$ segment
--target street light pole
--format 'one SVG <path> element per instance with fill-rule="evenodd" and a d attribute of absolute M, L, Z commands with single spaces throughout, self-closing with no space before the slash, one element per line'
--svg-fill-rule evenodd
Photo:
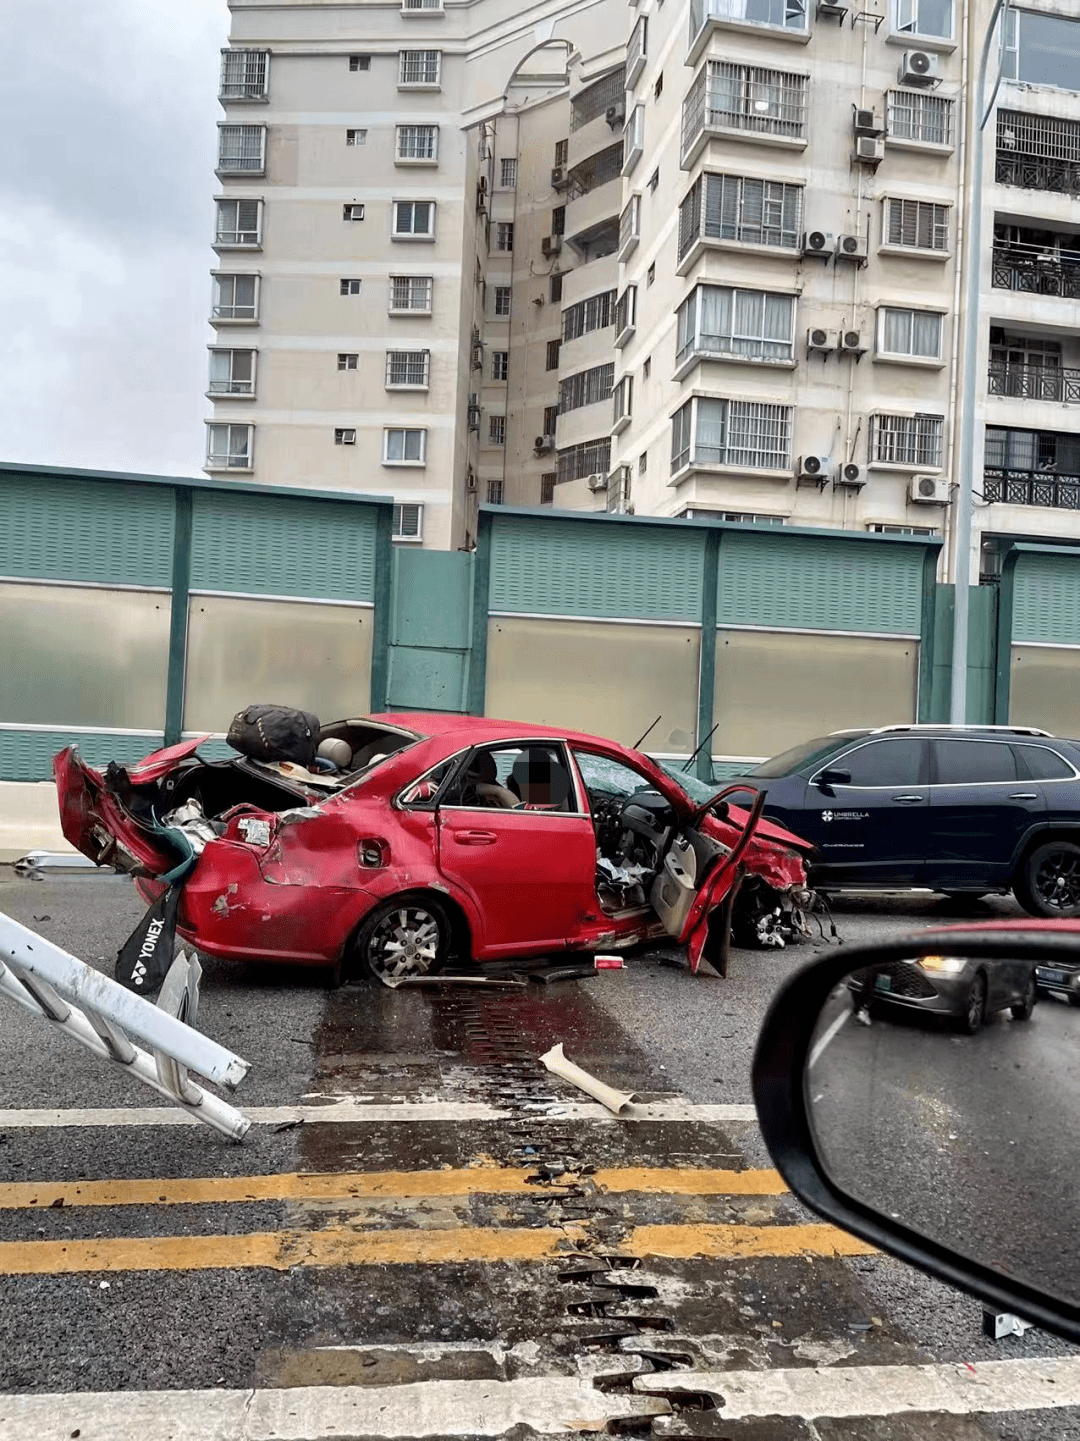
<path fill-rule="evenodd" d="M 975 423 L 976 369 L 979 335 L 984 153 L 983 133 L 995 105 L 1004 64 L 1004 42 L 1000 48 L 995 88 L 970 138 L 974 150 L 967 196 L 967 250 L 964 292 L 963 382 L 959 420 L 959 475 L 954 522 L 954 612 L 950 720 L 954 725 L 966 724 L 970 580 L 970 561 L 975 465 Z M 1010 0 L 996 0 L 982 47 L 971 114 L 977 116 L 984 94 L 990 53 L 999 18 L 1007 26 Z"/>

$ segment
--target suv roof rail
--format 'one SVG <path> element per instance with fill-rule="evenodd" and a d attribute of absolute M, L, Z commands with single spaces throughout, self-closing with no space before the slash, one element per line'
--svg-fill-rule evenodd
<path fill-rule="evenodd" d="M 875 735 L 888 732 L 905 731 L 985 731 L 1052 738 L 1052 734 L 1042 729 L 1031 727 L 985 724 L 954 724 L 911 723 L 907 724 L 896 724 L 874 728 L 868 732 Z"/>

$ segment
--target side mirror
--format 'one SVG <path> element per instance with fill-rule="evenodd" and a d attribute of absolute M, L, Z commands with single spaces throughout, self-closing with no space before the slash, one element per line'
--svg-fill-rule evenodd
<path fill-rule="evenodd" d="M 1011 1312 L 1072 1341 L 1080 1341 L 1080 1253 L 1070 1240 L 1080 1229 L 1080 1127 L 1073 1123 L 1080 1092 L 1080 932 L 974 929 L 927 933 L 878 947 L 833 953 L 791 977 L 774 999 L 760 1034 L 753 1064 L 754 1097 L 765 1142 L 792 1192 L 823 1217 L 873 1245 L 977 1297 L 997 1312 Z"/>
<path fill-rule="evenodd" d="M 851 783 L 851 771 L 839 768 L 826 768 L 818 774 L 814 782 L 819 788 L 828 789 L 837 785 L 847 785 Z"/>

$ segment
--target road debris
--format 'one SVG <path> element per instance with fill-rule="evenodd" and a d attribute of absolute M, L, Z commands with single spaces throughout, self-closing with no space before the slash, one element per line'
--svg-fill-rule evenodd
<path fill-rule="evenodd" d="M 614 1114 L 618 1115 L 633 1102 L 634 1094 L 620 1092 L 602 1082 L 565 1057 L 562 1043 L 558 1043 L 539 1058 L 548 1071 L 567 1081 L 598 1101 Z"/>
<path fill-rule="evenodd" d="M 100 867 L 84 855 L 76 853 L 57 853 L 40 850 L 34 850 L 17 860 L 14 866 L 15 875 L 26 878 L 37 878 L 38 873 L 49 871 L 76 871 L 97 873 L 110 875 L 115 874 L 110 867 Z"/>

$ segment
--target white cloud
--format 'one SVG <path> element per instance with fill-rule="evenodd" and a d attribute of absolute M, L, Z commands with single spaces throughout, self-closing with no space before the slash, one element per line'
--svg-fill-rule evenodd
<path fill-rule="evenodd" d="M 225 0 L 100 0 L 80 11 L 67 0 L 35 0 L 35 5 L 16 7 L 5 20 L 5 49 L 25 62 L 9 69 L 0 92 L 0 126 L 7 142 L 0 180 L 0 379 L 0 460 L 165 473 L 197 474 L 202 458 L 210 271 L 214 258 L 210 248 L 219 54 L 229 29 Z"/>

